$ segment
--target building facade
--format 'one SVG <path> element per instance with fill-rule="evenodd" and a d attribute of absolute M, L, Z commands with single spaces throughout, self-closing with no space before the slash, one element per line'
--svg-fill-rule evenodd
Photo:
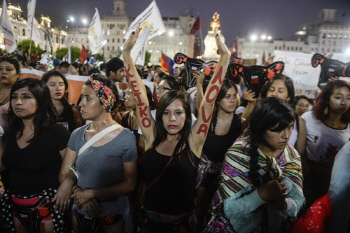
<path fill-rule="evenodd" d="M 350 27 L 346 26 L 346 23 L 335 21 L 336 13 L 336 9 L 322 9 L 318 14 L 317 21 L 313 22 L 306 22 L 301 25 L 296 33 L 287 40 L 283 39 L 279 39 L 273 40 L 263 35 L 252 37 L 241 37 L 237 39 L 238 47 L 238 56 L 244 59 L 256 59 L 256 64 L 258 65 L 262 64 L 263 55 L 265 52 L 265 57 L 266 59 L 274 54 L 274 50 L 280 50 L 300 52 L 311 53 L 345 53 L 350 47 Z"/>
<path fill-rule="evenodd" d="M 172 58 L 174 57 L 175 53 L 180 52 L 192 57 L 194 52 L 194 36 L 190 35 L 189 34 L 195 20 L 191 15 L 181 15 L 176 18 L 162 18 L 167 29 L 167 32 L 148 41 L 146 50 L 151 53 L 151 64 L 160 64 L 161 52 Z M 125 0 L 114 0 L 112 15 L 101 17 L 101 25 L 106 43 L 100 53 L 104 55 L 105 60 L 121 55 L 122 47 L 125 41 L 124 36 L 128 29 L 133 19 L 127 16 Z M 68 31 L 67 42 L 66 40 L 67 45 L 76 46 L 80 48 L 83 44 L 86 48 L 88 45 L 88 27 L 83 28 L 70 28 Z"/>
<path fill-rule="evenodd" d="M 67 35 L 67 32 L 56 28 L 51 27 L 51 21 L 49 17 L 41 16 L 38 27 L 40 34 L 41 42 L 35 42 L 35 44 L 40 46 L 44 50 L 46 50 L 48 54 L 54 54 L 55 51 L 60 48 L 65 47 L 65 39 Z M 30 35 L 28 31 L 27 26 L 28 22 L 22 16 L 22 9 L 18 6 L 8 5 L 8 14 L 12 23 L 14 27 L 15 39 L 17 43 L 24 40 L 30 39 Z M 3 35 L 1 32 L 0 37 L 0 47 L 5 50 L 5 46 L 3 42 Z M 2 9 L 0 9 L 0 14 L 1 16 Z"/>

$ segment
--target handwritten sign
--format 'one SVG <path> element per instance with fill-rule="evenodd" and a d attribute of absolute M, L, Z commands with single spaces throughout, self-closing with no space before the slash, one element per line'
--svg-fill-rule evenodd
<path fill-rule="evenodd" d="M 289 77 L 293 80 L 294 84 L 295 91 L 295 95 L 304 95 L 309 98 L 314 99 L 318 88 L 317 86 L 319 79 L 321 68 L 319 67 L 313 68 L 311 65 L 311 58 L 314 54 L 308 54 L 295 52 L 279 51 L 275 51 L 274 62 L 279 61 L 283 61 L 285 65 L 284 69 L 283 74 Z"/>

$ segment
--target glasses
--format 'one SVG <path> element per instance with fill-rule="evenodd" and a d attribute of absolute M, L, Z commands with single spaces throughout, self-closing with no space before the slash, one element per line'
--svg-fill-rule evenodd
<path fill-rule="evenodd" d="M 162 86 L 159 87 L 155 90 L 161 93 L 165 91 L 166 90 L 170 91 L 172 89 Z"/>

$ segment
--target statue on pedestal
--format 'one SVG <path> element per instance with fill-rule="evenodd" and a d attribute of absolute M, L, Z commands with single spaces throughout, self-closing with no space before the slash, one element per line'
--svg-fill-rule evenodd
<path fill-rule="evenodd" d="M 206 60 L 218 60 L 219 58 L 219 56 L 217 52 L 217 48 L 216 43 L 214 30 L 216 26 L 218 29 L 220 26 L 219 16 L 220 16 L 216 11 L 213 16 L 213 20 L 210 24 L 210 25 L 212 29 L 211 31 L 208 31 L 208 33 L 204 40 L 205 49 L 204 51 L 203 58 Z M 220 36 L 223 42 L 225 42 L 225 38 L 223 36 L 220 32 L 220 30 L 219 29 Z"/>

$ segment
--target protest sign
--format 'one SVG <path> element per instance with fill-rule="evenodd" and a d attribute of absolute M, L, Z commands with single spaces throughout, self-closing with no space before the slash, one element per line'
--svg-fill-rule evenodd
<path fill-rule="evenodd" d="M 316 95 L 317 90 L 317 86 L 321 70 L 319 66 L 314 69 L 311 65 L 311 58 L 313 54 L 300 53 L 296 52 L 279 51 L 275 51 L 274 62 L 279 61 L 283 61 L 285 65 L 284 69 L 283 74 L 289 77 L 293 80 L 295 91 L 295 95 L 304 95 L 310 98 L 314 99 Z"/>

